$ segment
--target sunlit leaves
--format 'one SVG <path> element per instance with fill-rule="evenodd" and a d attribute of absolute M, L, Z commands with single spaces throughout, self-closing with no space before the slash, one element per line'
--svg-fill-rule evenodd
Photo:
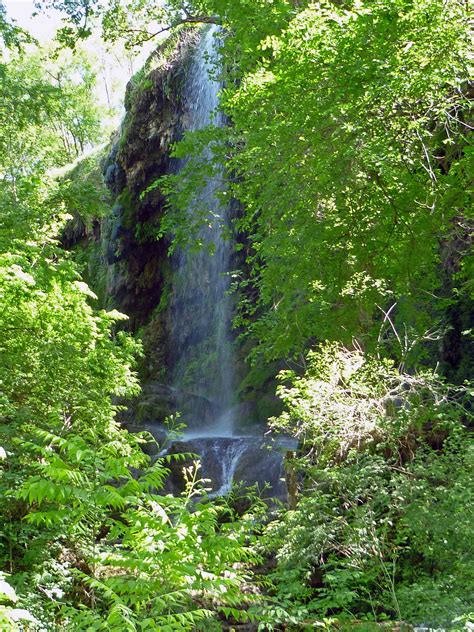
<path fill-rule="evenodd" d="M 268 527 L 264 541 L 271 550 L 277 549 L 277 566 L 271 577 L 275 583 L 276 601 L 292 617 L 348 615 L 359 618 L 362 613 L 372 612 L 374 620 L 397 616 L 402 612 L 409 621 L 416 621 L 424 612 L 448 626 L 455 616 L 469 616 L 469 598 L 465 598 L 466 588 L 472 581 L 472 558 L 469 535 L 474 506 L 471 492 L 464 483 L 472 476 L 473 442 L 462 422 L 472 419 L 467 389 L 450 387 L 429 371 L 417 374 L 403 374 L 390 363 L 371 357 L 360 350 L 350 351 L 336 345 L 329 345 L 312 352 L 307 359 L 307 372 L 302 378 L 291 372 L 282 373 L 285 384 L 279 392 L 287 404 L 287 411 L 271 424 L 284 432 L 296 433 L 300 438 L 300 449 L 289 465 L 300 473 L 297 506 Z"/>
<path fill-rule="evenodd" d="M 452 212 L 444 199 L 443 179 L 433 155 L 437 153 L 429 127 L 446 125 L 446 112 L 456 101 L 462 108 L 463 94 L 452 92 L 446 80 L 466 76 L 464 54 L 466 37 L 461 7 L 421 3 L 407 11 L 395 4 L 360 7 L 356 13 L 329 4 L 302 12 L 282 35 L 274 63 L 256 68 L 225 104 L 246 141 L 231 163 L 243 180 L 236 185 L 236 193 L 248 209 L 249 229 L 258 245 L 252 260 L 258 280 L 263 313 L 260 322 L 250 326 L 272 356 L 299 346 L 313 333 L 324 338 L 367 333 L 375 306 L 392 294 L 419 303 L 421 289 L 437 292 L 437 252 L 442 234 L 450 232 Z M 318 297 L 307 292 L 314 279 L 323 285 Z M 441 73 L 438 63 L 440 46 L 446 49 Z M 422 60 L 430 59 L 431 79 Z M 281 285 L 282 266 L 289 271 Z M 272 82 L 262 82 L 271 69 Z M 412 37 L 417 45 L 406 47 Z M 464 184 L 458 180 L 458 196 Z M 255 220 L 255 204 L 261 209 Z M 429 12 L 431 22 L 423 23 Z"/>
<path fill-rule="evenodd" d="M 245 3 L 206 2 L 207 8 L 220 14 L 230 31 L 222 49 L 225 84 L 221 102 L 232 123 L 226 133 L 209 130 L 200 134 L 215 142 L 215 162 L 227 167 L 229 190 L 244 207 L 235 226 L 247 236 L 247 264 L 258 300 L 248 301 L 249 278 L 241 284 L 241 310 L 236 322 L 252 335 L 258 346 L 255 352 L 272 359 L 297 353 L 311 338 L 349 340 L 355 336 L 371 347 L 377 340 L 381 310 L 397 304 L 392 314 L 396 327 L 411 329 L 409 339 L 426 340 L 426 334 L 437 317 L 441 326 L 446 307 L 441 273 L 443 244 L 451 239 L 459 244 L 458 260 L 464 256 L 463 238 L 454 237 L 470 202 L 464 197 L 470 167 L 464 118 L 468 108 L 468 35 L 466 8 L 462 2 L 375 2 L 298 4 L 297 8 L 283 2 L 257 4 L 253 14 Z M 170 179 L 173 205 L 182 209 L 204 170 L 196 158 L 174 179 Z M 188 137 L 181 146 L 181 151 L 198 157 L 200 139 Z M 184 225 L 176 211 L 166 227 L 179 236 Z M 256 21 L 251 34 L 244 32 L 249 19 Z"/>

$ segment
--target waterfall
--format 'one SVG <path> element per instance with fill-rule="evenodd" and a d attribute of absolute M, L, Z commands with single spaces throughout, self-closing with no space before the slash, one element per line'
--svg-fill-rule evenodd
<path fill-rule="evenodd" d="M 257 483 L 262 487 L 270 483 L 274 495 L 283 495 L 281 450 L 269 450 L 261 435 L 243 436 L 238 432 L 235 418 L 235 361 L 231 331 L 232 302 L 229 296 L 230 272 L 233 243 L 224 236 L 230 225 L 230 207 L 220 202 L 219 195 L 222 191 L 223 172 L 206 181 L 186 210 L 190 226 L 194 226 L 205 209 L 208 220 L 202 224 L 194 238 L 204 246 L 200 249 L 179 247 L 172 256 L 172 294 L 170 303 L 172 387 L 178 409 L 187 428 L 182 441 L 173 447 L 200 455 L 203 477 L 211 481 L 210 486 L 213 495 L 224 494 L 230 490 L 234 478 L 247 484 Z M 222 126 L 226 123 L 219 107 L 220 83 L 213 78 L 212 71 L 218 63 L 217 27 L 210 27 L 204 31 L 189 67 L 183 95 L 187 131 L 195 131 L 211 125 Z M 208 147 L 201 156 L 203 162 L 211 160 L 211 152 Z"/>
<path fill-rule="evenodd" d="M 172 382 L 177 396 L 177 406 L 189 428 L 220 436 L 232 436 L 234 422 L 232 410 L 235 387 L 233 346 L 231 336 L 231 301 L 228 294 L 232 244 L 223 234 L 229 223 L 229 206 L 219 202 L 219 193 L 222 189 L 222 178 L 217 175 L 206 182 L 187 210 L 191 226 L 197 215 L 205 209 L 209 221 L 203 224 L 194 238 L 203 245 L 200 250 L 188 248 L 177 250 L 172 257 L 173 280 L 173 294 L 171 308 L 171 343 L 174 368 Z M 205 30 L 189 67 L 183 93 L 187 131 L 196 131 L 209 125 L 222 126 L 224 122 L 222 113 L 218 110 L 220 83 L 210 75 L 217 61 L 218 51 L 216 40 L 217 27 L 213 26 Z M 201 157 L 204 163 L 212 158 L 208 148 Z"/>

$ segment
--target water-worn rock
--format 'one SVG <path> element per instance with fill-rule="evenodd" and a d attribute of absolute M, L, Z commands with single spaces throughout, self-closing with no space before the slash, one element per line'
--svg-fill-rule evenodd
<path fill-rule="evenodd" d="M 188 467 L 196 461 L 200 461 L 199 477 L 206 480 L 205 486 L 211 494 L 224 494 L 230 491 L 233 483 L 240 484 L 245 487 L 257 484 L 264 497 L 286 500 L 286 489 L 282 450 L 265 442 L 262 437 L 231 437 L 201 436 L 173 441 L 165 454 L 172 456 L 169 466 L 171 473 L 167 483 L 166 492 L 181 493 L 185 487 L 185 478 L 183 474 L 183 467 Z M 176 458 L 180 454 L 191 454 L 195 457 Z"/>

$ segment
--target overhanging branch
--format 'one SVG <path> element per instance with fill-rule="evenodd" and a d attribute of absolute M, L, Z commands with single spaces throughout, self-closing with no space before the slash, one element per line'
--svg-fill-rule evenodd
<path fill-rule="evenodd" d="M 186 17 L 161 28 L 157 31 L 151 34 L 146 31 L 138 29 L 125 29 L 121 32 L 124 34 L 129 33 L 137 33 L 135 34 L 143 33 L 144 37 L 140 39 L 142 42 L 149 41 L 163 33 L 167 32 L 176 27 L 183 24 L 220 24 L 220 18 L 217 16 L 191 16 L 186 11 Z"/>

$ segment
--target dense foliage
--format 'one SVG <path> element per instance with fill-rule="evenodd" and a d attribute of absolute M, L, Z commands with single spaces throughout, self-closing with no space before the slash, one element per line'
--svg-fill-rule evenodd
<path fill-rule="evenodd" d="M 460 629 L 472 605 L 473 566 L 470 545 L 473 518 L 473 500 L 469 482 L 473 472 L 473 443 L 463 424 L 472 414 L 466 409 L 467 399 L 463 389 L 449 388 L 428 370 L 414 375 L 400 373 L 390 362 L 370 359 L 359 351 L 348 351 L 339 345 L 331 345 L 309 355 L 307 371 L 302 378 L 288 372 L 281 376 L 289 386 L 282 385 L 280 392 L 289 410 L 273 422 L 274 427 L 300 436 L 301 450 L 293 465 L 304 479 L 299 503 L 280 520 L 269 524 L 264 545 L 277 552 L 278 565 L 271 577 L 275 584 L 276 602 L 285 606 L 279 617 L 292 619 L 297 623 L 316 615 L 338 615 L 343 619 L 426 621 L 447 627 L 457 620 Z"/>
<path fill-rule="evenodd" d="M 462 383 L 473 366 L 468 313 L 472 306 L 472 265 L 470 255 L 472 149 L 469 144 L 471 87 L 466 3 L 380 0 L 376 2 L 260 3 L 196 3 L 195 13 L 217 14 L 229 34 L 222 47 L 224 89 L 221 101 L 232 123 L 227 130 L 212 129 L 189 136 L 176 148 L 176 155 L 189 158 L 185 171 L 162 182 L 172 201 L 164 226 L 180 239 L 189 239 L 181 212 L 206 172 L 199 163 L 203 145 L 213 143 L 216 168 L 225 163 L 228 175 L 226 196 L 233 195 L 242 205 L 234 228 L 245 236 L 243 267 L 234 274 L 241 307 L 235 323 L 254 344 L 249 357 L 257 367 L 276 359 L 295 360 L 295 374 L 282 374 L 293 386 L 279 391 L 289 410 L 272 425 L 301 439 L 293 467 L 300 491 L 293 508 L 269 526 L 261 544 L 269 555 L 276 552 L 272 599 L 264 619 L 268 624 L 304 626 L 322 618 L 424 621 L 461 628 L 472 609 L 472 556 L 469 551 L 472 519 L 472 496 L 465 489 L 472 474 L 472 442 L 465 428 L 471 426 L 467 390 L 444 384 L 440 369 Z M 306 356 L 308 347 L 326 339 L 339 343 Z"/>
<path fill-rule="evenodd" d="M 170 462 L 165 458 L 150 459 L 142 449 L 151 437 L 127 433 L 116 420 L 120 403 L 140 390 L 134 370 L 141 345 L 117 325 L 127 316 L 101 310 L 72 257 L 58 243 L 71 209 L 90 219 L 106 213 L 100 184 L 87 176 L 92 157 L 60 181 L 51 175 L 100 139 L 100 112 L 93 99 L 94 70 L 86 56 L 63 53 L 55 60 L 42 51 L 24 52 L 29 36 L 9 23 L 0 4 L 1 59 L 0 200 L 0 475 L 0 628 L 8 630 L 210 630 L 253 620 L 260 630 L 324 628 L 396 620 L 462 629 L 473 618 L 472 497 L 472 394 L 466 381 L 472 364 L 468 316 L 472 298 L 469 179 L 471 172 L 468 4 L 460 0 L 328 0 L 312 3 L 294 0 L 171 0 L 165 5 L 145 0 L 114 1 L 50 0 L 36 4 L 59 7 L 69 19 L 59 38 L 71 44 L 90 33 L 90 19 L 100 18 L 106 38 L 126 37 L 129 46 L 145 41 L 157 31 L 210 22 L 222 25 L 222 104 L 230 126 L 186 135 L 174 154 L 188 159 L 181 172 L 157 183 L 170 197 L 161 232 L 192 243 L 194 234 L 182 211 L 208 176 L 227 174 L 221 196 L 239 201 L 233 229 L 240 237 L 240 269 L 233 274 L 239 303 L 235 321 L 257 369 L 273 361 L 293 367 L 281 373 L 280 395 L 286 411 L 269 425 L 299 439 L 299 447 L 286 465 L 292 482 L 290 506 L 270 512 L 253 497 L 236 510 L 235 498 L 210 500 L 195 468 L 186 469 L 186 490 L 177 498 L 163 493 Z M 215 162 L 202 162 L 207 145 Z M 205 207 L 199 219 L 209 223 Z"/>
<path fill-rule="evenodd" d="M 140 447 L 151 438 L 131 435 L 117 423 L 118 401 L 138 393 L 134 365 L 141 346 L 114 324 L 126 316 L 93 308 L 96 297 L 81 279 L 76 265 L 58 242 L 69 209 L 92 202 L 89 179 L 51 178 L 47 170 L 73 159 L 84 143 L 94 139 L 99 117 L 88 82 L 94 80 L 88 67 L 77 87 L 64 79 L 71 67 L 76 74 L 81 58 L 64 67 L 50 60 L 50 66 L 39 65 L 36 57 L 18 56 L 2 66 L 6 124 L 1 130 L 0 197 L 0 323 L 3 334 L 0 346 L 0 492 L 2 499 L 0 514 L 0 619 L 2 629 L 187 630 L 215 617 L 217 607 L 227 616 L 247 618 L 239 587 L 245 579 L 248 561 L 258 559 L 252 552 L 247 526 L 253 511 L 235 525 L 233 510 L 225 503 L 195 502 L 204 485 L 193 468 L 187 471 L 188 483 L 182 497 L 157 496 L 169 471 L 163 458 L 152 462 Z M 56 68 L 56 78 L 51 82 L 51 65 Z"/>
<path fill-rule="evenodd" d="M 469 248 L 469 198 L 466 192 L 472 167 L 472 153 L 467 146 L 469 87 L 468 47 L 470 42 L 463 2 L 403 2 L 347 3 L 321 3 L 296 12 L 278 34 L 262 34 L 253 45 L 245 39 L 245 57 L 253 51 L 252 68 L 231 72 L 222 101 L 233 123 L 216 148 L 216 163 L 224 159 L 232 178 L 228 186 L 245 209 L 236 227 L 249 235 L 250 247 L 246 262 L 250 269 L 250 280 L 244 270 L 244 288 L 249 285 L 250 302 L 241 301 L 242 324 L 268 359 L 298 353 L 314 338 L 350 341 L 355 337 L 368 349 L 381 342 L 400 360 L 413 362 L 420 351 L 415 344 L 442 338 L 446 311 L 453 299 L 452 283 L 460 294 L 470 289 L 465 285 L 470 269 L 464 256 Z M 174 184 L 177 209 L 199 181 L 199 163 L 189 162 L 189 183 L 178 181 Z M 229 10 L 226 26 L 239 34 L 245 23 Z M 182 146 L 180 154 L 209 141 L 208 133 Z M 233 39 L 222 55 L 236 55 Z M 391 321 L 400 334 L 398 339 L 390 326 Z M 254 287 L 258 292 L 256 302 L 251 294 Z M 454 271 L 457 280 L 445 278 Z"/>

